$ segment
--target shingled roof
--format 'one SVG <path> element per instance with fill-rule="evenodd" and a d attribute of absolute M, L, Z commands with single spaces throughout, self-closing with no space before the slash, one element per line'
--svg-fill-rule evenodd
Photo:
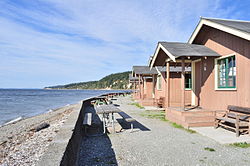
<path fill-rule="evenodd" d="M 157 74 L 157 70 L 154 68 L 150 69 L 150 67 L 148 66 L 133 66 L 132 71 L 136 74 Z"/>
<path fill-rule="evenodd" d="M 193 43 L 194 40 L 197 35 L 201 29 L 203 25 L 209 26 L 214 28 L 228 33 L 242 38 L 248 40 L 250 40 L 250 21 L 234 20 L 225 19 L 209 18 L 201 17 L 201 18 L 196 28 L 192 34 L 188 42 L 189 43 Z"/>
<path fill-rule="evenodd" d="M 220 19 L 210 18 L 202 18 L 206 20 L 207 20 L 220 24 L 236 29 L 237 29 L 244 32 L 250 33 L 250 21 L 233 20 Z"/>
<path fill-rule="evenodd" d="M 176 42 L 159 42 L 168 52 L 177 58 L 177 57 L 188 56 L 220 56 L 219 54 L 207 47 L 203 45 L 192 44 Z"/>
<path fill-rule="evenodd" d="M 133 66 L 133 67 L 132 71 L 136 74 L 158 74 L 158 72 L 166 72 L 166 67 L 164 66 L 159 66 L 153 67 L 150 71 L 150 67 L 148 66 Z M 182 71 L 181 67 L 176 66 L 178 67 L 176 67 L 170 66 L 170 72 L 180 72 Z M 191 67 L 185 67 L 185 71 L 188 72 L 192 71 L 191 70 Z M 131 77 L 132 79 L 132 74 Z"/>
<path fill-rule="evenodd" d="M 174 67 L 176 66 L 170 66 L 170 72 L 181 72 L 182 71 L 182 67 L 178 66 Z M 159 71 L 164 72 L 166 72 L 166 67 L 162 67 L 156 66 L 155 68 L 159 69 Z M 191 67 L 185 67 L 185 71 L 187 72 L 191 72 Z"/>

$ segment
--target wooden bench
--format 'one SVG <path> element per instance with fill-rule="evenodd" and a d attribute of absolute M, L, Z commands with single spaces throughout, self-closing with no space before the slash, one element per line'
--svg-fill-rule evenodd
<path fill-rule="evenodd" d="M 236 133 L 236 135 L 238 138 L 241 133 L 244 134 L 248 133 L 250 136 L 250 120 L 249 122 L 250 114 L 250 108 L 244 107 L 235 106 L 229 105 L 227 109 L 229 110 L 227 111 L 226 111 L 224 115 L 219 117 L 215 116 L 215 123 L 214 127 L 217 128 L 220 126 L 234 130 Z"/>
<path fill-rule="evenodd" d="M 91 127 L 92 121 L 92 113 L 85 113 L 83 121 L 83 125 L 85 130 L 85 133 L 88 137 L 87 129 L 90 125 Z"/>
<path fill-rule="evenodd" d="M 130 123 L 131 127 L 131 132 L 133 132 L 133 123 L 131 123 L 135 121 L 135 119 L 134 119 L 130 116 L 124 112 L 118 112 L 118 113 L 123 119 L 125 121 L 129 123 Z"/>

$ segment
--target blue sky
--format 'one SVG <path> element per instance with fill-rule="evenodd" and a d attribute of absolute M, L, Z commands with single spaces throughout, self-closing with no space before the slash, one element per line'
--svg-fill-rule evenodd
<path fill-rule="evenodd" d="M 134 65 L 146 65 L 149 57 L 153 53 L 158 41 L 175 41 L 186 42 L 190 36 L 198 22 L 200 16 L 209 17 L 233 19 L 250 20 L 250 2 L 242 0 L 156 0 L 53 0 L 1 0 L 0 3 L 0 71 L 0 88 L 40 88 L 50 85 L 54 85 L 93 80 L 97 80 L 111 73 L 127 71 Z"/>

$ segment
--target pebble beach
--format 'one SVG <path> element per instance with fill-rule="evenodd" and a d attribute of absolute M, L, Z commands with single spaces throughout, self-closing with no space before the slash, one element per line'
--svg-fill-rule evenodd
<path fill-rule="evenodd" d="M 0 127 L 0 166 L 17 165 L 23 166 L 28 165 L 35 165 L 46 151 L 50 143 L 56 135 L 60 128 L 68 118 L 74 110 L 79 110 L 82 104 L 78 103 L 79 104 L 68 105 L 58 109 L 36 116 L 24 119 L 4 126 Z M 47 122 L 50 126 L 37 132 L 33 129 L 41 124 Z"/>

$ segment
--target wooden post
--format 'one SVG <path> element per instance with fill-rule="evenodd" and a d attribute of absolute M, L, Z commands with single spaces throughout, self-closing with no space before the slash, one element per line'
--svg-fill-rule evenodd
<path fill-rule="evenodd" d="M 167 62 L 166 67 L 166 107 L 169 107 L 170 105 L 170 66 L 169 62 Z"/>
<path fill-rule="evenodd" d="M 182 92 L 181 97 L 181 106 L 185 111 L 185 61 L 184 57 L 182 57 L 181 62 L 182 69 L 181 76 L 181 94 Z"/>
<path fill-rule="evenodd" d="M 135 100 L 136 92 L 136 80 L 134 80 L 133 84 L 134 94 L 133 92 L 134 96 L 133 94 Z"/>
<path fill-rule="evenodd" d="M 152 96 L 153 100 L 155 97 L 154 84 L 154 75 L 152 73 Z"/>
<path fill-rule="evenodd" d="M 142 77 L 142 99 L 144 99 L 144 89 L 145 79 L 146 78 Z"/>
<path fill-rule="evenodd" d="M 236 124 L 235 122 L 236 130 L 236 137 L 239 137 L 240 133 L 239 128 L 239 116 L 240 115 L 236 114 Z"/>
<path fill-rule="evenodd" d="M 139 74 L 139 85 L 138 83 L 139 89 L 139 97 L 141 100 L 141 84 L 140 86 L 141 82 L 141 76 Z"/>

